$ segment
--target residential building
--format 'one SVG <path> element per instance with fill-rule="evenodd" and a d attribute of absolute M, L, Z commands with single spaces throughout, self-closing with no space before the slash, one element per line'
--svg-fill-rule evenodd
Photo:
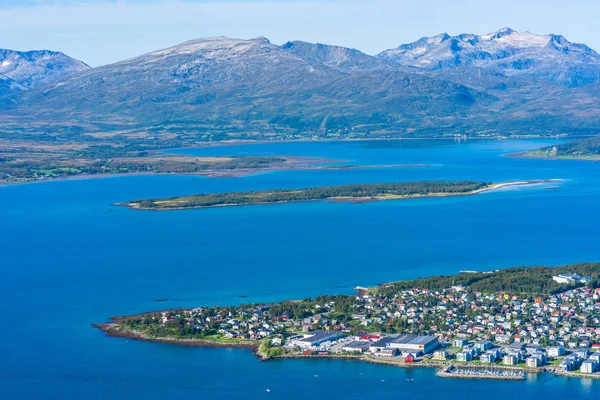
<path fill-rule="evenodd" d="M 581 365 L 581 372 L 586 373 L 591 373 L 595 372 L 598 366 L 598 362 L 594 360 L 590 359 L 586 359 Z"/>
<path fill-rule="evenodd" d="M 488 340 L 480 340 L 475 342 L 474 347 L 480 351 L 481 352 L 485 351 L 491 348 L 492 347 L 492 343 Z"/>
<path fill-rule="evenodd" d="M 540 358 L 534 356 L 530 356 L 530 357 L 526 359 L 526 363 L 527 367 L 534 368 L 540 367 L 542 364 Z"/>
<path fill-rule="evenodd" d="M 494 353 L 490 353 L 486 352 L 486 353 L 481 354 L 480 359 L 481 363 L 493 363 L 496 361 L 496 357 Z"/>
<path fill-rule="evenodd" d="M 505 365 L 513 366 L 518 364 L 518 358 L 514 355 L 512 355 L 508 354 L 510 355 L 505 355 L 502 360 L 502 363 Z"/>
<path fill-rule="evenodd" d="M 549 357 L 559 357 L 565 354 L 565 348 L 561 346 L 556 346 L 554 347 L 550 347 L 547 349 L 547 353 Z"/>
<path fill-rule="evenodd" d="M 461 351 L 456 354 L 456 357 L 457 361 L 465 362 L 472 361 L 473 359 L 473 355 L 471 351 Z"/>

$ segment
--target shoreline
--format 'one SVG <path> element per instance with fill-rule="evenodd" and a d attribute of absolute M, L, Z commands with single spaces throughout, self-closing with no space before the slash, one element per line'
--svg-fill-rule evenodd
<path fill-rule="evenodd" d="M 400 164 L 378 165 L 330 165 L 333 163 L 345 162 L 342 160 L 332 160 L 315 158 L 289 157 L 292 163 L 285 165 L 278 165 L 271 168 L 267 167 L 263 168 L 217 169 L 186 173 L 162 172 L 144 172 L 93 174 L 80 174 L 44 179 L 35 179 L 23 181 L 0 181 L 0 187 L 53 182 L 97 179 L 142 176 L 177 176 L 192 177 L 196 176 L 208 178 L 234 178 L 250 176 L 268 172 L 293 171 L 332 171 L 337 170 L 341 171 L 348 170 L 376 169 L 417 168 L 440 166 L 436 164 Z"/>
<path fill-rule="evenodd" d="M 226 140 L 215 142 L 208 142 L 192 147 L 184 147 L 187 148 L 200 148 L 223 147 L 242 145 L 281 143 L 318 143 L 322 142 L 326 143 L 347 142 L 378 141 L 422 141 L 426 140 L 447 141 L 467 141 L 471 140 L 482 141 L 521 140 L 542 140 L 551 139 L 566 140 L 592 137 L 595 135 L 574 136 L 543 136 L 539 135 L 535 136 L 529 135 L 511 135 L 507 136 L 483 137 L 478 136 L 476 137 L 443 137 L 435 136 L 429 137 L 425 136 L 421 137 L 383 137 L 359 138 L 361 137 L 340 139 L 333 138 L 319 139 L 292 139 L 270 140 L 234 139 Z"/>
<path fill-rule="evenodd" d="M 130 339 L 147 342 L 169 344 L 188 347 L 202 347 L 225 348 L 247 348 L 252 350 L 253 354 L 262 360 L 266 360 L 267 357 L 259 351 L 260 343 L 253 341 L 243 341 L 227 343 L 208 339 L 190 339 L 168 338 L 152 338 L 139 332 L 127 329 L 118 328 L 115 323 L 106 323 L 102 324 L 94 324 L 91 326 L 100 330 L 110 337 Z M 125 317 L 131 318 L 136 316 Z"/>
<path fill-rule="evenodd" d="M 555 160 L 553 161 L 581 161 L 600 162 L 600 156 L 587 157 L 585 156 L 553 156 L 547 155 L 549 156 L 539 155 L 531 155 L 526 152 L 516 153 L 506 154 L 503 156 L 511 158 L 530 159 Z"/>
<path fill-rule="evenodd" d="M 450 366 L 476 370 L 479 368 L 528 373 L 549 373 L 555 375 L 573 378 L 585 378 L 600 379 L 600 374 L 594 374 L 588 375 L 584 373 L 549 370 L 545 367 L 533 368 L 529 367 L 509 366 L 493 364 L 489 365 L 477 365 L 461 362 L 435 361 L 425 361 L 408 363 L 382 357 L 378 357 L 367 354 L 354 355 L 350 354 L 338 354 L 316 355 L 295 354 L 274 356 L 268 356 L 260 351 L 260 342 L 255 340 L 232 342 L 223 342 L 207 339 L 152 338 L 139 332 L 127 329 L 118 328 L 114 322 L 100 324 L 93 324 L 92 327 L 100 330 L 109 337 L 135 340 L 145 342 L 167 344 L 186 347 L 201 347 L 231 349 L 250 349 L 255 357 L 261 362 L 300 359 L 325 360 L 340 360 L 370 363 L 368 364 L 391 366 L 399 368 L 425 368 L 440 369 L 435 375 L 443 378 L 466 379 L 507 380 L 516 380 L 521 381 L 525 379 L 508 377 L 503 375 L 475 376 L 461 374 L 443 373 Z M 113 321 L 123 318 L 131 318 L 136 316 L 127 317 L 112 317 Z"/>
<path fill-rule="evenodd" d="M 144 207 L 139 206 L 139 203 L 131 202 L 116 203 L 115 206 L 127 207 L 132 210 L 149 211 L 178 211 L 196 209 L 207 209 L 227 207 L 239 207 L 259 205 L 274 205 L 296 203 L 303 203 L 325 201 L 357 204 L 369 202 L 390 201 L 431 198 L 469 196 L 480 194 L 485 192 L 497 190 L 505 187 L 518 186 L 523 186 L 548 183 L 555 183 L 562 182 L 562 179 L 546 179 L 542 180 L 533 180 L 495 183 L 483 188 L 461 193 L 432 193 L 424 195 L 412 195 L 392 197 L 377 196 L 365 197 L 334 197 L 319 199 L 297 200 L 288 200 L 273 202 L 260 202 L 240 204 L 221 204 L 206 206 L 189 206 L 162 208 Z"/>

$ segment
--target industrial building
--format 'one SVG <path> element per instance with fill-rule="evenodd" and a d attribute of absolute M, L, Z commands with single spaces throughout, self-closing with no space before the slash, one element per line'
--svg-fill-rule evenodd
<path fill-rule="evenodd" d="M 368 350 L 370 346 L 370 342 L 360 341 L 355 341 L 344 345 L 341 349 L 342 351 L 350 353 L 362 353 Z"/>
<path fill-rule="evenodd" d="M 400 335 L 394 338 L 385 346 L 387 347 L 396 348 L 404 353 L 423 354 L 431 352 L 439 346 L 438 338 L 433 336 Z"/>
<path fill-rule="evenodd" d="M 370 350 L 372 352 L 377 352 L 382 351 L 388 349 L 390 349 L 389 344 L 394 338 L 393 336 L 385 336 L 387 337 L 383 337 L 379 340 L 372 344 L 371 343 Z"/>
<path fill-rule="evenodd" d="M 316 347 L 325 342 L 334 340 L 342 336 L 342 334 L 338 332 L 322 331 L 314 331 L 309 335 L 301 339 L 297 340 L 298 345 L 303 348 Z"/>

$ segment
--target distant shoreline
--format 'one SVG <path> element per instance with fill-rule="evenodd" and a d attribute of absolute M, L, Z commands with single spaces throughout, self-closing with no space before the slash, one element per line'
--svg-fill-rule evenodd
<path fill-rule="evenodd" d="M 297 164 L 292 164 L 285 166 L 279 166 L 259 168 L 222 169 L 218 169 L 186 173 L 168 172 L 137 172 L 97 174 L 81 174 L 57 177 L 55 178 L 27 180 L 23 181 L 0 181 L 0 186 L 7 186 L 33 184 L 39 183 L 78 180 L 82 180 L 139 176 L 197 176 L 209 178 L 233 178 L 249 176 L 262 173 L 274 171 L 310 171 L 347 170 L 413 168 L 427 167 L 436 166 L 433 164 L 399 164 L 377 165 L 339 165 L 331 163 L 344 162 L 340 160 L 331 160 L 316 158 L 289 157 L 289 159 L 294 159 Z"/>
<path fill-rule="evenodd" d="M 138 202 L 126 202 L 114 204 L 117 206 L 122 206 L 133 210 L 152 211 L 171 211 L 197 209 L 203 209 L 229 207 L 238 207 L 254 205 L 272 205 L 294 203 L 301 203 L 323 201 L 353 203 L 359 203 L 381 201 L 390 201 L 429 198 L 446 197 L 470 196 L 511 186 L 522 186 L 547 183 L 561 182 L 561 179 L 548 179 L 544 180 L 534 180 L 496 183 L 483 188 L 465 192 L 456 192 L 452 193 L 446 192 L 423 194 L 418 194 L 393 197 L 376 196 L 354 197 L 334 197 L 314 199 L 298 200 L 286 200 L 274 202 L 258 202 L 237 204 L 233 203 L 229 204 L 220 204 L 204 206 L 200 205 L 196 205 L 176 207 L 166 207 L 162 208 L 156 207 L 146 207 L 140 206 Z"/>
<path fill-rule="evenodd" d="M 528 152 L 521 152 L 519 153 L 514 153 L 505 155 L 505 157 L 513 158 L 532 159 L 558 160 L 571 161 L 585 161 L 600 162 L 600 156 L 565 156 L 543 155 L 539 155 L 531 154 Z"/>
<path fill-rule="evenodd" d="M 394 137 L 350 138 L 338 139 L 334 138 L 318 139 L 294 139 L 264 140 L 234 139 L 215 142 L 208 142 L 192 147 L 184 147 L 184 149 L 223 147 L 243 145 L 264 144 L 289 143 L 330 143 L 376 141 L 422 141 L 427 140 L 460 142 L 473 140 L 478 141 L 526 140 L 561 140 L 566 140 L 592 137 L 595 135 L 588 135 L 572 137 L 568 136 L 544 136 L 538 135 L 534 136 L 528 135 L 513 135 L 511 136 L 481 137 L 441 137 L 437 136 L 425 137 Z"/>

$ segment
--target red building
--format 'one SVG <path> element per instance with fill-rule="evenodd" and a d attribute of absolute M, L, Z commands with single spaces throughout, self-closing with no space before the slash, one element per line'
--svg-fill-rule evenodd
<path fill-rule="evenodd" d="M 359 340 L 364 341 L 376 341 L 380 339 L 380 337 L 379 335 L 363 334 L 359 339 Z"/>

